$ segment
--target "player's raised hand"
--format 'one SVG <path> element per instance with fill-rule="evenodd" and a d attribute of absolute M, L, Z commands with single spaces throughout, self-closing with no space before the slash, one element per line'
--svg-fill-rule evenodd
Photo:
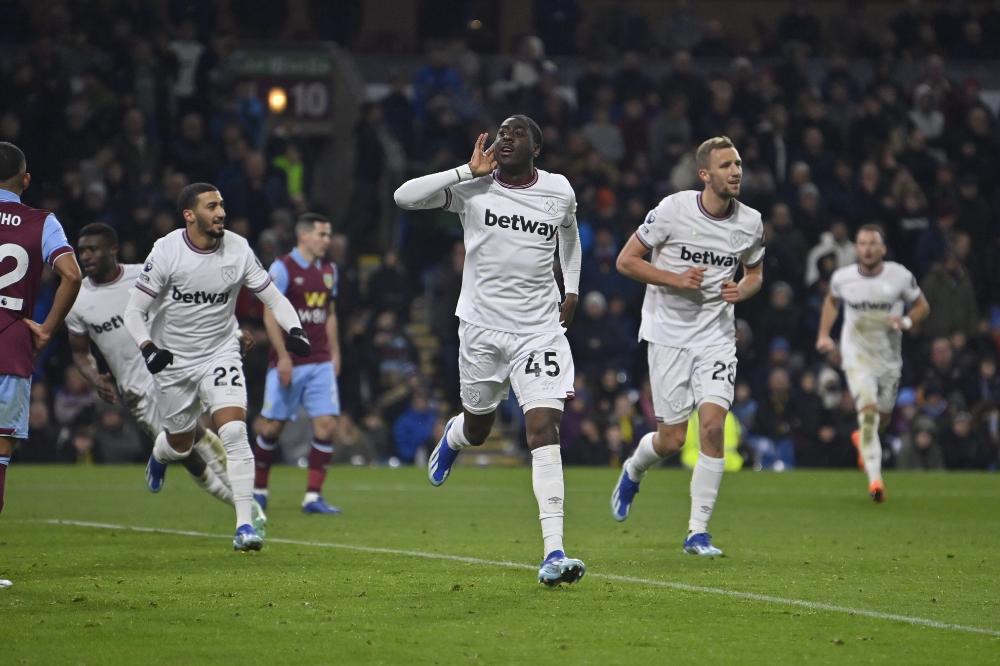
<path fill-rule="evenodd" d="M 722 297 L 725 302 L 734 304 L 740 302 L 741 296 L 738 283 L 732 280 L 725 280 L 722 284 Z"/>
<path fill-rule="evenodd" d="M 33 336 L 35 351 L 37 352 L 44 348 L 47 345 L 51 338 L 51 333 L 45 331 L 41 325 L 30 319 L 24 319 L 25 324 L 29 327 Z"/>
<path fill-rule="evenodd" d="M 674 286 L 683 289 L 700 289 L 704 278 L 705 267 L 692 267 L 677 275 L 677 282 Z"/>
<path fill-rule="evenodd" d="M 117 393 L 114 382 L 109 373 L 102 373 L 98 375 L 95 388 L 99 397 L 106 402 L 110 404 L 117 404 Z"/>
<path fill-rule="evenodd" d="M 828 335 L 818 337 L 815 345 L 817 350 L 822 353 L 829 353 L 834 351 L 836 347 L 835 343 L 829 335 Z"/>
<path fill-rule="evenodd" d="M 469 166 L 474 176 L 478 177 L 489 174 L 497 167 L 497 163 L 494 157 L 494 146 L 492 145 L 487 149 L 484 148 L 487 137 L 487 133 L 481 133 L 477 139 L 469 162 Z"/>

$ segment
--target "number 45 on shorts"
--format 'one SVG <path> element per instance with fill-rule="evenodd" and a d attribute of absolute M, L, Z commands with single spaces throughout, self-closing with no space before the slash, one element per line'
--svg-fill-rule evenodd
<path fill-rule="evenodd" d="M 543 362 L 545 374 L 550 377 L 556 377 L 560 374 L 561 370 L 557 360 L 558 352 L 549 350 L 551 351 L 533 352 L 528 356 L 526 364 L 524 368 L 524 374 L 539 377 L 543 372 Z"/>

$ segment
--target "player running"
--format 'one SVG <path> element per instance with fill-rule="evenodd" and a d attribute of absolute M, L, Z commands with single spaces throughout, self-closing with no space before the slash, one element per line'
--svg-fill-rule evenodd
<path fill-rule="evenodd" d="M 528 445 L 531 450 L 533 490 L 540 510 L 544 557 L 538 573 L 539 582 L 551 586 L 578 581 L 585 573 L 584 562 L 566 556 L 563 548 L 564 484 L 558 430 L 565 400 L 573 396 L 574 365 L 564 328 L 571 323 L 577 303 L 581 258 L 574 191 L 564 176 L 534 168 L 534 159 L 541 153 L 541 130 L 528 116 L 515 115 L 502 122 L 495 143 L 485 150 L 486 133 L 478 137 L 469 164 L 407 181 L 395 193 L 396 204 L 408 210 L 441 208 L 460 214 L 467 253 L 458 308 L 460 344 L 459 363 L 463 412 L 448 421 L 443 436 L 429 457 L 428 472 L 433 486 L 444 484 L 461 449 L 484 444 L 494 421 L 496 409 L 512 387 L 524 412 Z M 558 287 L 552 273 L 557 246 L 567 294 L 560 307 Z"/>
<path fill-rule="evenodd" d="M 80 263 L 86 275 L 79 295 L 66 320 L 74 363 L 104 401 L 115 404 L 119 394 L 142 429 L 154 440 L 162 434 L 163 427 L 154 402 L 157 395 L 153 379 L 145 367 L 139 350 L 125 328 L 123 316 L 131 290 L 142 269 L 141 265 L 120 264 L 117 259 L 118 239 L 115 230 L 102 222 L 86 225 L 80 232 L 77 245 Z M 225 453 L 221 440 L 214 433 L 198 424 L 196 428 L 194 451 L 182 461 L 196 484 L 211 495 L 228 504 L 233 504 L 232 493 L 224 467 Z M 89 349 L 92 341 L 107 363 L 111 374 L 101 374 Z M 266 520 L 260 507 L 254 506 L 252 523 L 259 532 L 263 530 Z M 152 489 L 159 492 L 162 485 Z"/>
<path fill-rule="evenodd" d="M 886 490 L 881 474 L 882 453 L 879 432 L 888 426 L 895 404 L 902 366 L 901 349 L 902 331 L 909 330 L 928 316 L 930 307 L 911 272 L 899 263 L 884 260 L 887 250 L 882 229 L 878 225 L 865 224 L 857 232 L 855 243 L 858 259 L 857 263 L 837 269 L 831 278 L 829 291 L 822 307 L 816 345 L 818 352 L 829 353 L 836 347 L 829 333 L 837 318 L 841 301 L 845 307 L 840 343 L 843 369 L 858 412 L 861 457 L 868 479 L 870 496 L 877 504 L 886 501 Z M 904 305 L 911 307 L 904 316 Z"/>
<path fill-rule="evenodd" d="M 156 241 L 131 292 L 124 316 L 125 325 L 142 354 L 149 371 L 155 375 L 156 403 L 167 434 L 158 437 L 147 466 L 147 482 L 152 490 L 162 485 L 167 464 L 190 456 L 198 419 L 206 404 L 227 455 L 227 469 L 235 508 L 237 529 L 233 541 L 234 550 L 260 550 L 264 541 L 252 525 L 253 458 L 245 424 L 247 399 L 239 347 L 234 331 L 236 296 L 244 284 L 273 312 L 280 326 L 289 334 L 285 346 L 294 354 L 307 357 L 311 350 L 294 308 L 274 286 L 244 238 L 224 229 L 225 213 L 222 196 L 212 184 L 196 183 L 183 188 L 177 205 L 186 225 Z M 154 309 L 155 317 L 147 324 L 147 315 Z"/>
<path fill-rule="evenodd" d="M 324 260 L 330 243 L 331 227 L 329 220 L 319 214 L 305 213 L 296 222 L 297 245 L 291 252 L 275 260 L 268 271 L 275 286 L 296 308 L 312 347 L 312 352 L 308 357 L 292 359 L 273 315 L 265 310 L 264 323 L 272 347 L 263 403 L 254 452 L 256 468 L 254 498 L 266 508 L 269 471 L 274 459 L 278 438 L 286 422 L 294 419 L 302 406 L 312 422 L 313 438 L 308 459 L 308 480 L 302 507 L 303 512 L 317 514 L 340 514 L 340 509 L 326 503 L 321 494 L 327 466 L 332 456 L 336 417 L 341 413 L 336 375 L 341 363 L 335 302 L 337 291 L 337 270 L 334 264 Z"/>
<path fill-rule="evenodd" d="M 723 554 L 713 543 L 708 528 L 724 472 L 723 427 L 733 399 L 737 361 L 735 341 L 734 304 L 750 298 L 760 290 L 763 278 L 764 239 L 761 213 L 738 201 L 742 171 L 741 157 L 729 137 L 719 136 L 704 141 L 695 152 L 698 177 L 705 184 L 702 191 L 682 191 L 666 197 L 649 214 L 619 254 L 616 267 L 623 275 L 647 284 L 638 339 L 648 341 L 648 364 L 658 431 L 645 435 L 624 465 L 611 497 L 612 516 L 618 521 L 625 521 L 646 471 L 666 457 L 679 451 L 685 440 L 689 416 L 694 408 L 698 410 L 700 451 L 692 475 L 690 487 L 691 505 L 688 534 L 683 544 L 684 552 L 708 557 Z M 743 268 L 743 278 L 737 283 L 733 280 L 741 264 Z"/>
<path fill-rule="evenodd" d="M 17 440 L 27 439 L 32 374 L 34 357 L 50 340 L 53 333 L 62 323 L 77 296 L 81 282 L 81 271 L 61 225 L 55 216 L 47 211 L 31 208 L 21 203 L 20 195 L 29 187 L 31 179 L 23 152 L 16 145 L 0 141 L 0 259 L 4 271 L 0 276 L 0 407 L 0 513 L 4 504 L 6 471 Z M 42 272 L 45 262 L 61 277 L 49 313 L 41 324 L 30 320 L 40 288 Z M 10 580 L 0 579 L 0 588 L 10 587 Z"/>

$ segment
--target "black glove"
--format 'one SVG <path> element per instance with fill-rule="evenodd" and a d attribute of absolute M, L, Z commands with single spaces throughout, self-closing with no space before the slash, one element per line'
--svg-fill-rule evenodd
<path fill-rule="evenodd" d="M 292 353 L 300 357 L 308 357 L 311 353 L 311 345 L 303 329 L 298 327 L 294 327 L 287 333 L 285 344 L 286 348 Z"/>
<path fill-rule="evenodd" d="M 153 342 L 148 342 L 141 350 L 146 366 L 152 374 L 156 374 L 162 370 L 173 362 L 173 354 L 169 350 L 159 349 Z"/>

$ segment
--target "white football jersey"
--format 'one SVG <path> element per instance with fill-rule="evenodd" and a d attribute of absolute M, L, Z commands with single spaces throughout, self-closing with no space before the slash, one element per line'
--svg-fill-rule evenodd
<path fill-rule="evenodd" d="M 156 315 L 152 318 L 151 337 L 156 346 L 173 352 L 174 361 L 157 376 L 169 384 L 187 371 L 225 353 L 239 353 L 238 339 L 234 336 L 236 299 L 243 284 L 254 293 L 262 290 L 272 282 L 243 236 L 227 230 L 214 250 L 204 251 L 191 244 L 185 229 L 178 229 L 157 240 L 135 284 L 135 288 L 155 298 Z"/>
<path fill-rule="evenodd" d="M 559 320 L 560 295 L 553 271 L 559 227 L 576 226 L 576 200 L 574 191 L 564 176 L 536 169 L 535 178 L 525 185 L 514 186 L 502 183 L 497 172 L 454 185 L 446 189 L 445 209 L 458 213 L 463 226 L 466 255 L 460 296 L 455 314 L 463 321 L 487 329 L 510 332 L 557 332 L 563 330 Z"/>
<path fill-rule="evenodd" d="M 841 350 L 844 367 L 861 367 L 874 370 L 890 370 L 897 371 L 901 369 L 901 348 L 902 332 L 891 328 L 887 320 L 890 315 L 903 315 L 904 304 L 911 304 L 921 296 L 921 291 L 915 278 L 909 270 L 896 262 L 885 261 L 881 272 L 874 276 L 867 276 L 861 273 L 857 263 L 840 268 L 833 273 L 830 283 L 830 294 L 844 304 L 844 320 L 841 332 Z"/>
<path fill-rule="evenodd" d="M 740 264 L 755 266 L 764 259 L 763 219 L 758 211 L 734 200 L 731 213 L 726 218 L 715 218 L 701 207 L 701 192 L 688 190 L 665 197 L 647 216 L 635 233 L 638 239 L 652 251 L 651 264 L 659 269 L 675 273 L 682 273 L 693 266 L 706 268 L 700 290 L 692 290 L 647 284 L 638 339 L 670 347 L 699 348 L 735 342 L 734 305 L 724 301 L 721 294 L 722 282 L 733 279 Z"/>
<path fill-rule="evenodd" d="M 153 383 L 152 378 L 133 339 L 125 327 L 123 315 L 130 296 L 130 291 L 142 269 L 142 264 L 120 264 L 118 277 L 110 282 L 96 285 L 89 277 L 84 279 L 78 296 L 65 321 L 69 330 L 75 334 L 88 336 L 104 357 L 122 395 L 129 393 L 142 395 L 148 392 Z M 149 318 L 154 318 L 151 310 Z"/>

